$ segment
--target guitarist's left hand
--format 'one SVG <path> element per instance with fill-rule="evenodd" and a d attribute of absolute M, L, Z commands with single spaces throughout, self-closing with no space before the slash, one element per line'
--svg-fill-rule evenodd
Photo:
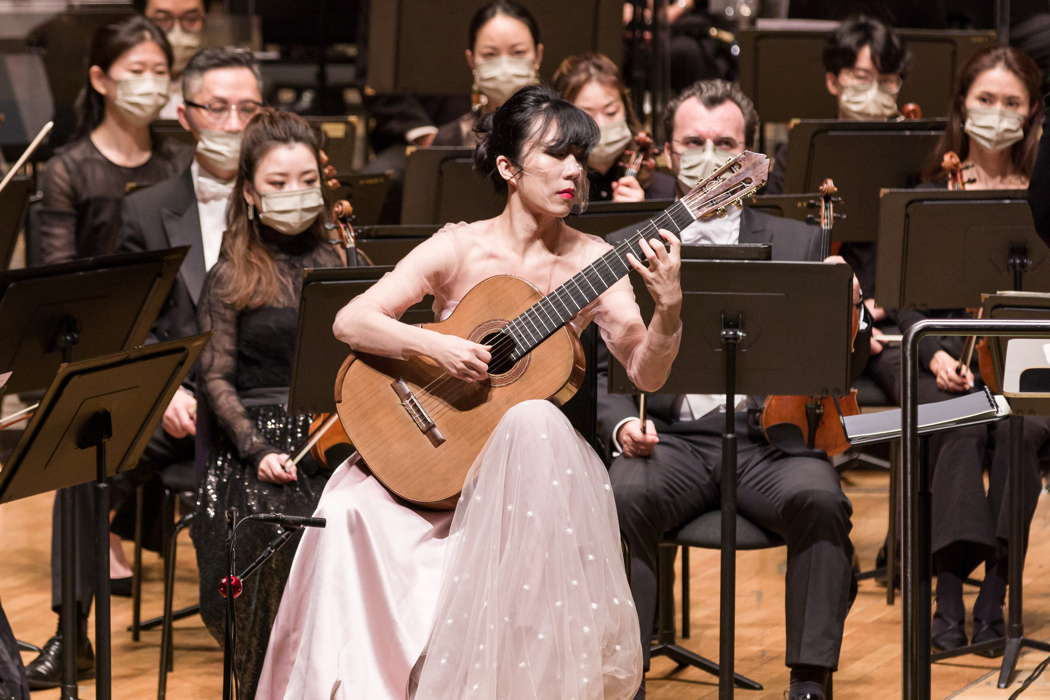
<path fill-rule="evenodd" d="M 682 300 L 680 277 L 680 242 L 677 237 L 664 230 L 659 230 L 660 236 L 666 241 L 666 245 L 655 237 L 647 240 L 643 238 L 639 242 L 639 246 L 646 256 L 648 265 L 644 265 L 629 252 L 627 256 L 628 263 L 640 275 L 656 305 L 656 312 L 653 321 L 659 316 L 667 320 L 672 327 L 664 330 L 670 335 L 677 330 Z"/>

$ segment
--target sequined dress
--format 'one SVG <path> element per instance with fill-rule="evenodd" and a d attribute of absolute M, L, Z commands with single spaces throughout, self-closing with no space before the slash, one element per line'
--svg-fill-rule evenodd
<path fill-rule="evenodd" d="M 307 440 L 310 416 L 289 416 L 285 409 L 296 335 L 301 275 L 303 268 L 341 266 L 337 252 L 328 245 L 314 245 L 307 236 L 289 237 L 263 228 L 262 235 L 272 255 L 283 283 L 280 301 L 272 305 L 238 311 L 218 298 L 214 288 L 230 274 L 229 263 L 222 258 L 208 274 L 198 309 L 200 328 L 213 334 L 201 358 L 200 368 L 206 404 L 198 408 L 212 417 L 202 422 L 197 444 L 207 444 L 206 469 L 191 530 L 200 572 L 200 601 L 202 618 L 215 639 L 222 643 L 225 617 L 224 602 L 216 589 L 225 572 L 226 509 L 236 508 L 239 516 L 265 511 L 304 516 L 314 511 L 329 475 L 310 459 L 301 462 L 298 481 L 283 486 L 258 480 L 257 464 L 268 452 L 292 453 Z M 236 668 L 241 697 L 253 697 L 270 630 L 288 574 L 298 537 L 295 537 L 246 581 L 243 595 L 235 602 Z M 238 529 L 235 570 L 243 570 L 266 546 L 280 530 L 274 525 L 252 522 Z"/>
<path fill-rule="evenodd" d="M 638 621 L 624 571 L 615 506 L 605 467 L 556 407 L 545 401 L 524 401 L 507 412 L 474 462 L 454 513 L 411 508 L 394 498 L 365 468 L 344 465 L 335 469 L 316 512 L 329 520 L 326 529 L 304 533 L 274 627 L 256 697 L 260 700 L 450 700 L 459 698 L 621 700 L 634 696 L 642 677 Z M 485 221 L 437 233 L 426 244 L 426 255 L 449 261 L 433 275 L 416 274 L 411 254 L 387 277 L 387 289 L 396 289 L 403 302 L 433 294 L 435 314 L 442 319 L 454 309 L 466 289 L 493 274 L 507 273 L 504 262 L 487 255 Z M 618 358 L 638 339 L 627 331 L 628 323 L 640 318 L 629 285 L 615 286 L 571 321 L 578 332 L 594 319 Z M 559 284 L 608 246 L 591 242 L 575 251 L 578 257 L 551 274 L 550 285 Z M 675 356 L 680 334 L 652 343 L 640 359 L 657 364 Z"/>

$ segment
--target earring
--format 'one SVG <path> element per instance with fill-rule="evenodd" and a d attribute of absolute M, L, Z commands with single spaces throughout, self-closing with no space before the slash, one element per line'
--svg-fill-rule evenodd
<path fill-rule="evenodd" d="M 255 220 L 255 210 L 254 203 L 250 202 L 248 204 L 248 216 L 249 220 Z"/>

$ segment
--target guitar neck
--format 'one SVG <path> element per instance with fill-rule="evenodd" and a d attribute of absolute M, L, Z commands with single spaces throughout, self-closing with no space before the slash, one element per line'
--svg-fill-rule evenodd
<path fill-rule="evenodd" d="M 658 236 L 658 229 L 668 230 L 677 235 L 695 220 L 684 200 L 679 200 L 641 226 L 599 258 L 541 299 L 511 322 L 504 331 L 513 337 L 515 349 L 511 356 L 515 362 L 572 319 L 584 308 L 629 272 L 631 268 L 626 257 L 629 252 L 638 260 L 644 261 L 646 257 L 639 244 L 642 239 Z"/>

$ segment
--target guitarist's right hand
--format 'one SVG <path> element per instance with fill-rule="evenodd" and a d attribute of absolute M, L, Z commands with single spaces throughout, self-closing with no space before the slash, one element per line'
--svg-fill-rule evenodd
<path fill-rule="evenodd" d="M 477 382 L 488 378 L 488 364 L 491 358 L 489 346 L 482 345 L 457 336 L 441 333 L 435 333 L 436 337 L 426 353 L 443 369 L 451 376 L 466 382 Z"/>

